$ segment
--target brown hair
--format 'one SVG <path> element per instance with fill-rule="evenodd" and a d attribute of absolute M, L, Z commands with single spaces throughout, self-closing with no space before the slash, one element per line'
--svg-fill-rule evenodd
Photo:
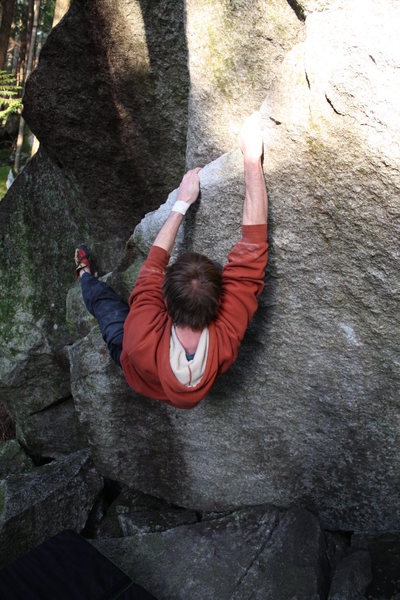
<path fill-rule="evenodd" d="M 222 275 L 220 270 L 212 260 L 200 253 L 190 252 L 181 256 L 170 266 L 166 270 L 163 286 L 163 293 L 167 303 L 168 311 L 175 325 L 189 326 L 194 330 L 201 330 L 215 318 L 218 308 L 222 285 Z"/>

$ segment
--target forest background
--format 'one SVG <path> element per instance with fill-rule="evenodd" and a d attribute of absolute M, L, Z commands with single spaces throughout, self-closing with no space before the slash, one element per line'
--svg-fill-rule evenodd
<path fill-rule="evenodd" d="M 14 178 L 22 169 L 27 161 L 37 150 L 38 143 L 26 125 L 21 114 L 24 89 L 26 81 L 30 74 L 37 64 L 40 52 L 49 32 L 59 21 L 68 9 L 70 0 L 0 0 L 0 7 L 0 192 L 0 199 L 3 197 Z"/>

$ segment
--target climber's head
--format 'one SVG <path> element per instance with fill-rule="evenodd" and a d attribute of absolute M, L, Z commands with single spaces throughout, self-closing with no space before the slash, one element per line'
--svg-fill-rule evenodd
<path fill-rule="evenodd" d="M 180 326 L 187 326 L 196 331 L 201 330 L 211 322 L 215 317 L 218 309 L 220 296 L 222 288 L 222 275 L 220 270 L 213 261 L 201 254 L 190 252 L 179 257 L 172 265 L 167 268 L 163 286 L 163 293 L 167 303 L 168 311 L 174 324 Z"/>

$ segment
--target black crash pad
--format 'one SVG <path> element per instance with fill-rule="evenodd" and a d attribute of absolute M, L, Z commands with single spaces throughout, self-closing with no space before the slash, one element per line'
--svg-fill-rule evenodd
<path fill-rule="evenodd" d="M 156 600 L 153 596 L 137 585 L 124 573 L 82 537 L 73 531 L 66 530 L 49 539 L 28 553 L 20 557 L 11 564 L 0 570 L 0 600 L 138 600 Z"/>

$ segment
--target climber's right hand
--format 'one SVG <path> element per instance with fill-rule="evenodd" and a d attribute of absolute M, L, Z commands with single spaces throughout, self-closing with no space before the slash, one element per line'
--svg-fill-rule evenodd
<path fill-rule="evenodd" d="M 193 169 L 188 171 L 184 176 L 179 187 L 177 198 L 177 200 L 181 200 L 186 202 L 190 205 L 194 203 L 197 199 L 200 191 L 200 180 L 199 173 L 201 169 L 199 166 Z"/>

